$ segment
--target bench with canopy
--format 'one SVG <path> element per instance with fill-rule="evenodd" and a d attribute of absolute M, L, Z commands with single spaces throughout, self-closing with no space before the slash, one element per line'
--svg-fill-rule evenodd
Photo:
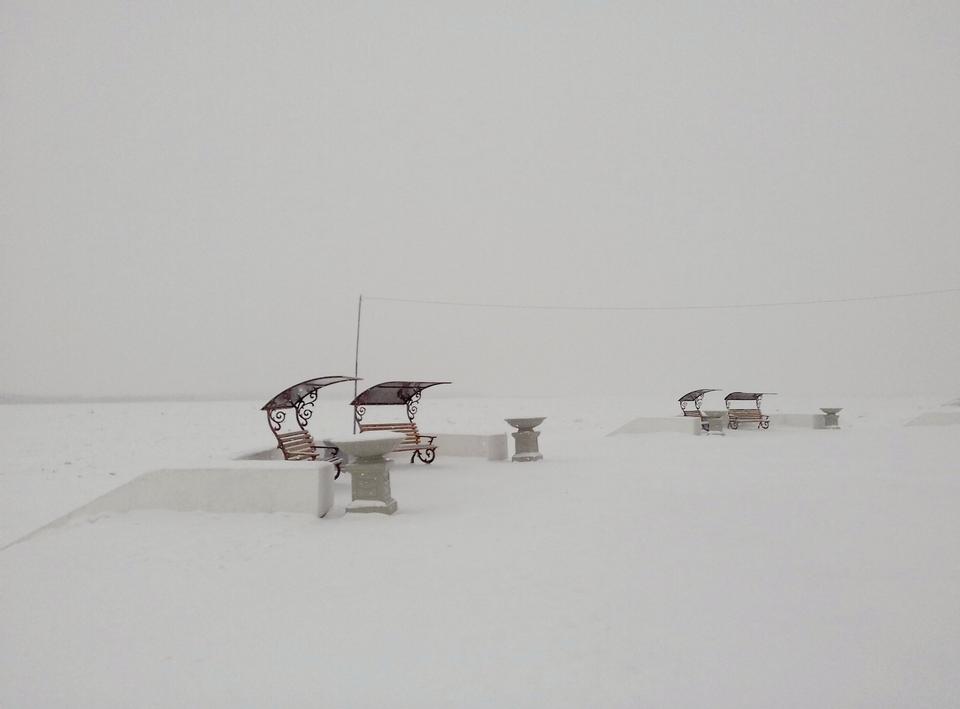
<path fill-rule="evenodd" d="M 270 428 L 277 441 L 278 446 L 287 460 L 327 460 L 339 463 L 339 450 L 333 446 L 317 446 L 307 429 L 320 390 L 330 385 L 345 382 L 358 381 L 356 377 L 341 376 L 337 375 L 313 378 L 291 386 L 276 395 L 260 409 L 266 412 Z M 285 425 L 291 411 L 298 428 Z"/>
<path fill-rule="evenodd" d="M 418 458 L 426 464 L 433 463 L 436 453 L 435 436 L 420 433 L 414 420 L 418 409 L 422 393 L 426 388 L 451 382 L 393 381 L 378 384 L 360 393 L 351 403 L 354 408 L 354 419 L 361 433 L 368 432 L 393 432 L 402 433 L 406 438 L 394 451 L 411 452 L 411 463 Z M 375 423 L 363 422 L 368 406 L 404 406 L 408 422 Z"/>
<path fill-rule="evenodd" d="M 701 409 L 702 402 L 705 394 L 716 391 L 721 391 L 718 389 L 699 389 L 687 393 L 678 399 L 683 417 L 695 417 L 701 419 L 701 426 L 706 430 L 707 425 L 703 420 L 703 415 Z"/>
<path fill-rule="evenodd" d="M 769 416 L 763 414 L 760 407 L 762 396 L 771 395 L 775 393 L 765 392 L 732 392 L 724 398 L 728 415 L 728 427 L 734 430 L 738 429 L 741 421 L 756 422 L 759 429 L 769 429 Z M 731 402 L 751 402 L 754 406 L 732 406 Z"/>

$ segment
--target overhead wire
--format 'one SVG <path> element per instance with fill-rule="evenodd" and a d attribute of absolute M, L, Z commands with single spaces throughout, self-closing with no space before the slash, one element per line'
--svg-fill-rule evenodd
<path fill-rule="evenodd" d="M 627 305 L 621 306 L 599 305 L 565 305 L 545 304 L 489 303 L 443 300 L 388 297 L 364 295 L 364 300 L 423 305 L 497 309 L 575 311 L 670 311 L 750 309 L 824 305 L 876 301 L 903 299 L 960 293 L 960 287 L 941 289 L 837 298 L 741 303 L 710 303 L 675 305 Z"/>

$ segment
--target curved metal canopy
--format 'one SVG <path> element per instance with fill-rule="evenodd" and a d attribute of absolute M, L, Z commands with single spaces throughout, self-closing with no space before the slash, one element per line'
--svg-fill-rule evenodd
<path fill-rule="evenodd" d="M 720 389 L 700 389 L 689 392 L 681 397 L 678 401 L 682 402 L 695 401 L 700 398 L 707 393 L 716 391 L 720 391 Z"/>
<path fill-rule="evenodd" d="M 294 385 L 286 389 L 275 396 L 263 406 L 261 410 L 270 411 L 279 409 L 296 408 L 307 397 L 313 394 L 320 389 L 333 384 L 350 381 L 359 381 L 359 378 L 344 376 L 326 376 L 307 380 Z"/>
<path fill-rule="evenodd" d="M 387 405 L 406 405 L 418 397 L 424 389 L 438 385 L 452 383 L 449 382 L 389 381 L 378 384 L 362 392 L 351 402 L 351 406 Z"/>
<path fill-rule="evenodd" d="M 748 392 L 732 392 L 723 398 L 726 401 L 748 401 L 746 400 L 758 401 L 762 396 L 769 395 L 774 395 L 777 393 L 769 392 L 756 392 L 752 393 Z"/>

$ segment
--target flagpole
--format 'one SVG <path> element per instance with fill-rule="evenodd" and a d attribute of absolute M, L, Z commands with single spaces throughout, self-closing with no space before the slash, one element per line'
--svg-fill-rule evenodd
<path fill-rule="evenodd" d="M 358 307 L 355 350 L 354 391 L 354 399 L 356 399 L 358 388 L 358 383 L 356 379 L 358 375 L 359 350 L 360 336 L 361 317 L 363 297 L 361 292 L 358 301 Z M 356 414 L 353 417 L 353 433 L 355 434 L 357 429 Z"/>

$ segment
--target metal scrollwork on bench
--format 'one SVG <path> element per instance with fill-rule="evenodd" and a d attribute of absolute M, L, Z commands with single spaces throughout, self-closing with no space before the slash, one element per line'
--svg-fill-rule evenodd
<path fill-rule="evenodd" d="M 418 402 L 420 401 L 422 393 L 420 390 L 417 390 L 406 403 L 406 411 L 408 419 L 412 424 L 418 409 Z"/>
<path fill-rule="evenodd" d="M 417 450 L 414 455 L 420 459 L 423 462 L 428 465 L 434 461 L 436 456 L 436 452 L 435 448 L 429 448 L 421 450 Z M 413 462 L 413 458 L 411 458 L 411 463 Z"/>
<path fill-rule="evenodd" d="M 366 412 L 366 407 L 362 406 L 355 406 L 355 419 L 358 424 L 361 422 Z"/>
<path fill-rule="evenodd" d="M 297 402 L 295 406 L 297 421 L 301 429 L 305 431 L 308 423 L 313 414 L 313 408 L 318 396 L 318 390 L 313 390 Z"/>
<path fill-rule="evenodd" d="M 286 418 L 286 411 L 279 409 L 275 409 L 273 410 L 268 410 L 267 413 L 268 421 L 272 431 L 277 434 L 281 429 L 282 425 Z"/>

